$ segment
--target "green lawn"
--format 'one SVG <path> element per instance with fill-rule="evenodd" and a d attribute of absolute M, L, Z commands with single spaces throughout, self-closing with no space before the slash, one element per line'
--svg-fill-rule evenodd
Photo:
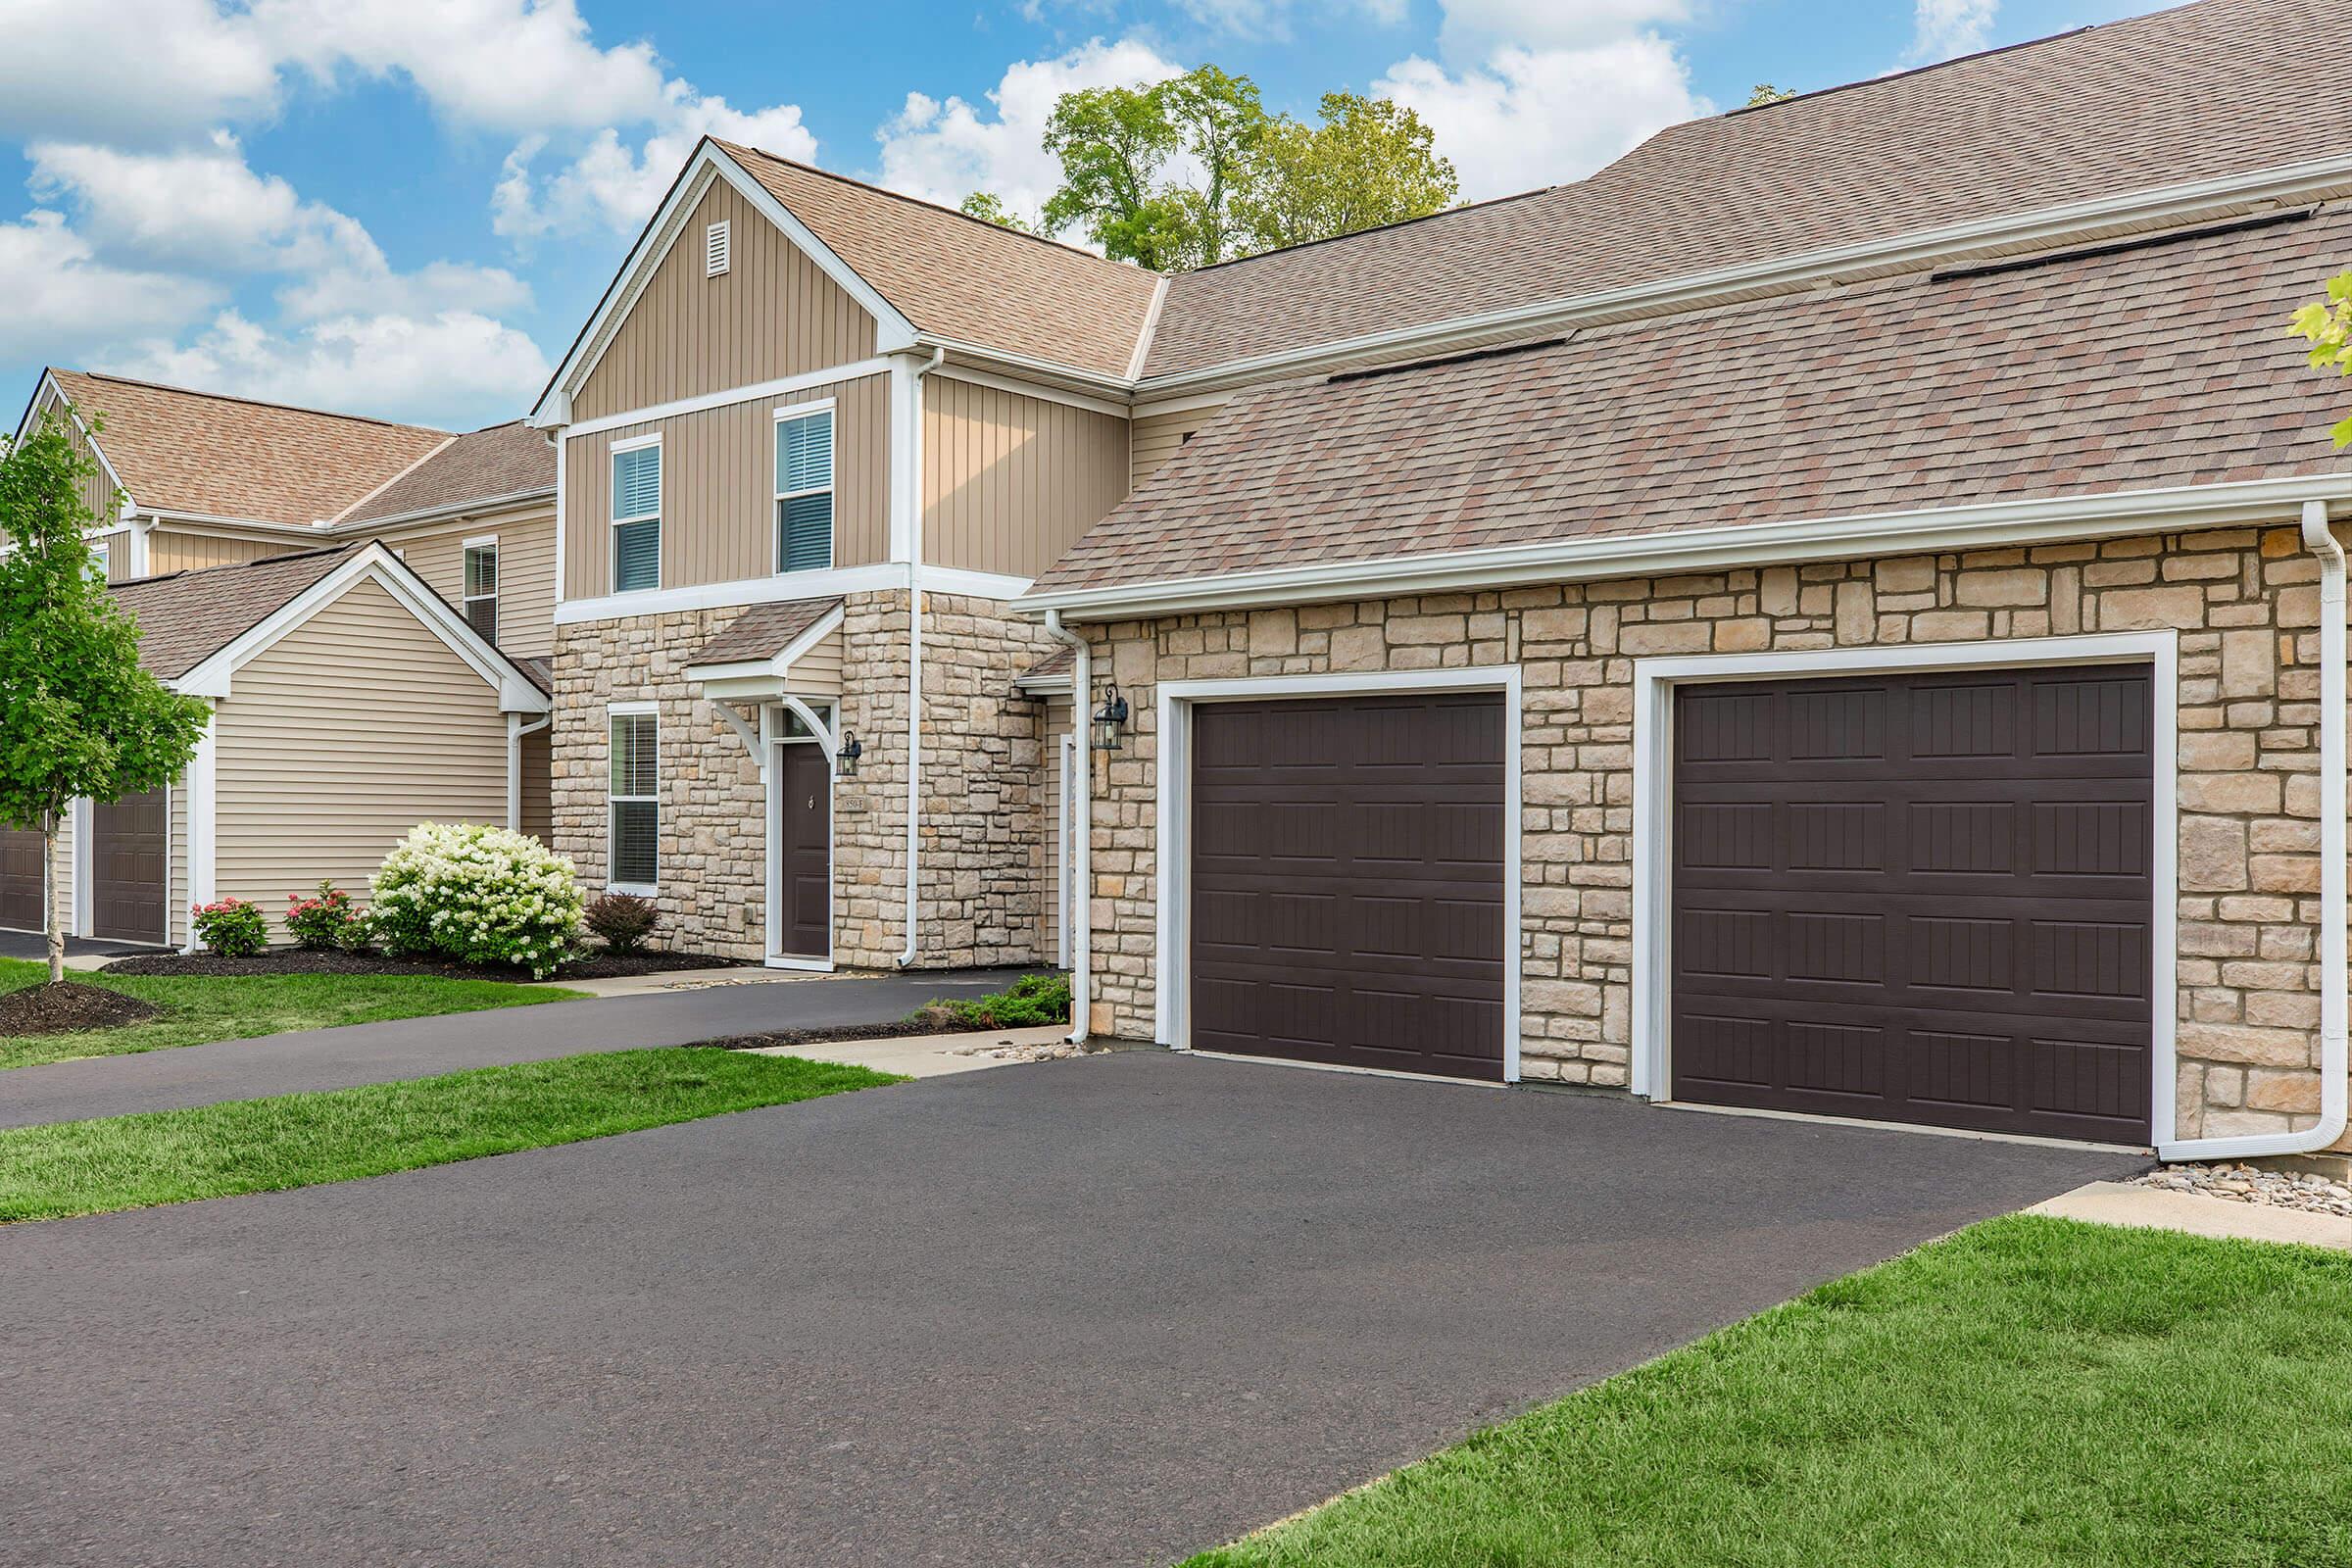
<path fill-rule="evenodd" d="M 1538 1568 L 2070 1565 L 2168 1568 L 2306 1568 L 2352 1563 L 2352 1255 L 2012 1216 L 1841 1281 L 1469 1441 L 1258 1536 L 1193 1559 L 1188 1568 Z"/>
<path fill-rule="evenodd" d="M 86 1056 L 122 1054 L 340 1025 L 576 1000 L 583 992 L 491 981 L 421 976 L 263 975 L 217 977 L 141 976 L 110 977 L 106 972 L 68 971 L 71 980 L 117 990 L 160 1004 L 169 1010 L 151 1021 L 110 1030 L 66 1034 L 0 1037 L 0 1069 Z M 0 993 L 45 981 L 47 970 L 40 962 L 0 959 Z"/>
<path fill-rule="evenodd" d="M 901 1081 L 867 1069 L 728 1051 L 665 1048 L 579 1055 L 393 1083 L 0 1131 L 0 1220 L 54 1218 L 333 1182 L 577 1141 Z"/>

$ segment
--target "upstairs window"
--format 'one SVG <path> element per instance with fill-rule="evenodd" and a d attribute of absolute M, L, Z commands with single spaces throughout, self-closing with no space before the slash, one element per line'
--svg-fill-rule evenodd
<path fill-rule="evenodd" d="M 714 277 L 728 272 L 731 265 L 731 224 L 727 220 L 709 224 L 706 233 L 706 277 Z"/>
<path fill-rule="evenodd" d="M 609 882 L 614 888 L 652 894 L 658 883 L 659 796 L 658 720 L 656 714 L 643 705 L 610 711 Z"/>
<path fill-rule="evenodd" d="M 659 588 L 662 496 L 662 451 L 659 435 L 616 445 L 612 452 L 612 590 L 618 594 Z"/>
<path fill-rule="evenodd" d="M 830 405 L 776 411 L 776 480 L 777 570 L 785 572 L 829 568 L 833 562 L 834 481 L 834 414 Z"/>
<path fill-rule="evenodd" d="M 110 545 L 105 542 L 97 542 L 90 546 L 87 575 L 91 580 L 104 582 L 110 579 Z"/>
<path fill-rule="evenodd" d="M 495 538 L 466 542 L 463 548 L 463 612 L 466 620 L 484 640 L 495 644 L 497 639 L 499 584 L 498 571 L 498 545 Z"/>

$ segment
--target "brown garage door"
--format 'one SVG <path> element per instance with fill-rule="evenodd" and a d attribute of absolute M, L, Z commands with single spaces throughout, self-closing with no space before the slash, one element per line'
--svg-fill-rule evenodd
<path fill-rule="evenodd" d="M 118 940 L 162 943 L 165 939 L 168 811 L 165 791 L 159 790 L 91 808 L 92 936 Z"/>
<path fill-rule="evenodd" d="M 0 927 L 22 930 L 41 930 L 45 924 L 42 914 L 41 834 L 34 830 L 0 829 Z"/>
<path fill-rule="evenodd" d="M 1503 710 L 1498 695 L 1443 695 L 1200 705 L 1193 718 L 1191 1038 L 1197 1049 L 1496 1080 L 1503 1072 Z"/>
<path fill-rule="evenodd" d="M 1672 1055 L 1673 1096 L 1688 1101 L 2102 1141 L 2147 1141 L 2151 1049 L 2151 677 L 2144 665 L 1685 687 L 1676 697 Z"/>

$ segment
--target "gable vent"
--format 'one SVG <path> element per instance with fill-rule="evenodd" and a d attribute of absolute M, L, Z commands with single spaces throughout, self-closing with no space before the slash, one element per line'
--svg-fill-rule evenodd
<path fill-rule="evenodd" d="M 728 272 L 731 263 L 731 230 L 729 221 L 723 220 L 709 225 L 706 235 L 706 276 L 715 276 Z"/>

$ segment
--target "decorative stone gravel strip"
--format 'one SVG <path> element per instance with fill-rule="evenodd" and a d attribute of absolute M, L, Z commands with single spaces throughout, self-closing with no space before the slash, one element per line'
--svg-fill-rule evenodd
<path fill-rule="evenodd" d="M 2299 1209 L 2352 1218 L 2352 1188 L 2317 1174 L 2261 1169 L 2241 1164 L 2184 1164 L 2163 1167 L 2132 1180 L 2133 1185 L 2193 1193 L 2239 1202 Z"/>

